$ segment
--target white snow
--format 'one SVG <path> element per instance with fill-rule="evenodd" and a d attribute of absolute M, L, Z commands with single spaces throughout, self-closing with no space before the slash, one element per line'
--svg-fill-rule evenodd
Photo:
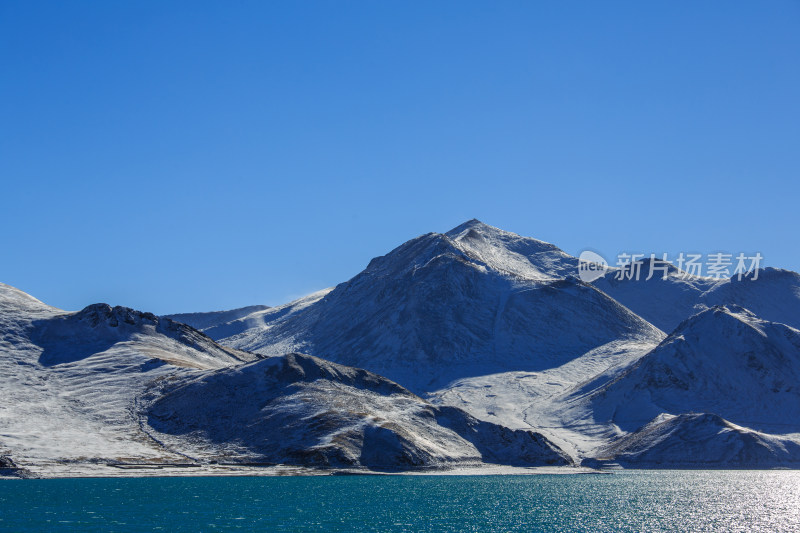
<path fill-rule="evenodd" d="M 141 431 L 133 410 L 135 398 L 154 380 L 167 379 L 253 360 L 252 355 L 215 345 L 210 339 L 177 324 L 122 308 L 95 305 L 77 313 L 68 313 L 48 306 L 12 287 L 0 284 L 0 389 L 3 393 L 0 405 L 0 455 L 11 454 L 13 460 L 32 472 L 46 474 L 54 465 L 72 462 L 100 461 L 157 460 L 173 461 L 183 457 L 166 451 Z M 117 327 L 110 327 L 110 321 L 117 321 Z"/>
<path fill-rule="evenodd" d="M 659 341 L 664 334 L 603 293 L 567 274 L 577 272 L 577 260 L 544 242 L 518 237 L 472 220 L 446 234 L 428 234 L 407 242 L 386 255 L 372 260 L 363 272 L 329 292 L 241 319 L 236 325 L 248 323 L 252 326 L 225 338 L 213 329 L 208 331 L 223 344 L 269 356 L 295 351 L 370 370 L 400 383 L 418 393 L 432 392 L 458 379 L 512 371 L 540 371 L 556 367 L 614 340 Z"/>
<path fill-rule="evenodd" d="M 448 232 L 422 235 L 375 259 L 353 279 L 279 307 L 256 306 L 221 312 L 174 315 L 203 328 L 206 335 L 165 318 L 98 303 L 74 314 L 56 309 L 10 286 L 0 284 L 0 453 L 34 476 L 319 473 L 305 468 L 248 466 L 241 461 L 291 462 L 340 468 L 434 466 L 452 473 L 543 471 L 488 464 L 537 464 L 565 452 L 574 462 L 600 466 L 613 460 L 627 467 L 800 466 L 800 322 L 800 274 L 769 268 L 759 271 L 758 281 L 685 277 L 674 268 L 667 279 L 618 281 L 611 272 L 590 286 L 577 280 L 577 259 L 544 242 L 523 237 L 472 220 Z"/>

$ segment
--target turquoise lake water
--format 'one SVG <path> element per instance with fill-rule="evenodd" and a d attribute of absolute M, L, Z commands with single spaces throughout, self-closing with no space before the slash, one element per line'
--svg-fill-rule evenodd
<path fill-rule="evenodd" d="M 649 471 L 593 475 L 485 476 L 374 476 L 76 479 L 38 480 L 6 480 L 0 482 L 0 531 L 474 531 L 800 531 L 800 471 Z"/>

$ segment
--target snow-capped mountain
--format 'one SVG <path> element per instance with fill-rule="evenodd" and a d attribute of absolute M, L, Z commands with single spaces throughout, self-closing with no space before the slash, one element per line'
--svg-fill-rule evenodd
<path fill-rule="evenodd" d="M 783 433 L 800 432 L 800 331 L 783 324 L 762 320 L 744 308 L 729 306 L 708 309 L 686 320 L 656 348 L 642 358 L 631 368 L 594 394 L 593 416 L 599 421 L 610 420 L 626 431 L 636 430 L 662 413 L 678 414 L 694 412 L 714 413 L 738 425 L 766 431 Z"/>
<path fill-rule="evenodd" d="M 188 377 L 157 392 L 157 399 L 147 411 L 148 426 L 159 441 L 185 453 L 216 460 L 240 460 L 325 466 L 361 466 L 396 469 L 464 463 L 496 462 L 529 466 L 569 464 L 569 458 L 538 433 L 521 430 L 513 431 L 498 425 L 478 421 L 459 409 L 435 407 L 393 382 L 364 370 L 339 365 L 310 356 L 290 354 L 196 377 Z"/>
<path fill-rule="evenodd" d="M 616 280 L 614 270 L 590 285 L 576 279 L 578 260 L 548 243 L 515 235 L 472 219 L 448 232 L 420 236 L 371 261 L 365 270 L 346 282 L 278 307 L 255 306 L 222 312 L 171 315 L 177 320 L 99 303 L 73 313 L 53 308 L 14 288 L 0 285 L 0 476 L 26 469 L 41 476 L 59 471 L 87 474 L 106 464 L 171 464 L 182 461 L 205 472 L 221 464 L 276 463 L 389 469 L 486 463 L 521 465 L 616 462 L 627 467 L 745 467 L 800 466 L 800 282 L 798 273 L 769 268 L 758 271 L 758 279 L 714 279 L 689 276 L 666 264 L 667 279 Z"/>
<path fill-rule="evenodd" d="M 472 220 L 446 233 L 432 233 L 413 239 L 382 257 L 374 258 L 363 272 L 334 289 L 284 307 L 265 311 L 206 331 L 223 344 L 267 355 L 297 351 L 377 372 L 417 392 L 433 391 L 459 378 L 516 370 L 537 371 L 560 365 L 606 343 L 621 339 L 661 339 L 661 332 L 600 291 L 571 275 L 577 272 L 577 260 L 552 245 L 534 239 L 524 238 Z"/>
<path fill-rule="evenodd" d="M 73 314 L 51 307 L 8 285 L 0 284 L 0 388 L 3 400 L 0 404 L 0 455 L 9 455 L 19 466 L 43 473 L 54 465 L 87 460 L 116 461 L 128 459 L 167 460 L 184 459 L 165 450 L 141 431 L 132 409 L 136 398 L 155 380 L 236 365 L 256 359 L 254 355 L 218 345 L 209 338 L 185 325 L 126 308 L 96 304 Z"/>
<path fill-rule="evenodd" d="M 206 330 L 222 343 L 268 355 L 297 350 L 386 375 L 441 406 L 455 406 L 480 419 L 512 428 L 534 428 L 576 458 L 596 456 L 597 449 L 612 444 L 666 413 L 715 412 L 740 425 L 776 431 L 784 405 L 768 416 L 769 406 L 781 401 L 792 405 L 791 390 L 772 396 L 760 394 L 764 378 L 747 366 L 721 373 L 727 363 L 706 353 L 710 348 L 774 352 L 789 357 L 793 344 L 782 342 L 792 329 L 778 323 L 770 325 L 742 308 L 726 309 L 751 324 L 741 333 L 751 341 L 739 343 L 731 331 L 697 323 L 690 337 L 706 343 L 694 348 L 702 364 L 687 377 L 701 383 L 681 396 L 672 390 L 652 393 L 645 384 L 640 398 L 616 392 L 641 367 L 646 367 L 674 340 L 630 310 L 635 310 L 667 332 L 717 301 L 746 301 L 790 324 L 794 315 L 794 274 L 772 269 L 760 270 L 761 280 L 719 280 L 687 275 L 673 266 L 655 262 L 653 279 L 645 280 L 650 264 L 644 260 L 642 280 L 616 280 L 614 270 L 590 286 L 576 280 L 577 260 L 552 245 L 512 234 L 473 220 L 443 234 L 431 233 L 417 238 L 372 261 L 364 271 L 347 282 L 284 306 L 259 312 Z M 742 404 L 749 402 L 762 407 L 718 409 L 723 390 L 736 390 Z M 764 336 L 750 338 L 750 326 L 766 331 Z M 667 279 L 661 279 L 659 266 L 667 269 Z M 752 418 L 740 418 L 750 409 Z"/>

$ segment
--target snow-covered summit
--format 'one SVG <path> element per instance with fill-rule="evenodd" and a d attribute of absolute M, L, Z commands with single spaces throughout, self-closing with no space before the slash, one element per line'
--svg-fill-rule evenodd
<path fill-rule="evenodd" d="M 91 304 L 77 313 L 64 313 L 32 322 L 30 340 L 43 349 L 38 361 L 45 365 L 53 365 L 77 361 L 107 350 L 118 344 L 137 345 L 139 350 L 143 353 L 174 365 L 205 369 L 221 367 L 253 360 L 253 355 L 219 345 L 204 334 L 186 325 L 148 313 L 121 306 L 112 307 L 107 304 Z"/>
<path fill-rule="evenodd" d="M 471 252 L 489 267 L 501 272 L 530 279 L 548 279 L 575 276 L 577 272 L 578 260 L 552 244 L 535 239 L 518 235 L 473 219 L 445 233 L 447 237 L 458 243 Z"/>
<path fill-rule="evenodd" d="M 412 239 L 383 256 L 373 259 L 364 271 L 315 300 L 301 306 L 291 306 L 291 313 L 264 312 L 246 328 L 220 340 L 223 344 L 272 356 L 296 350 L 369 370 L 399 382 L 417 392 L 430 391 L 459 378 L 511 370 L 539 370 L 556 366 L 615 339 L 636 337 L 660 340 L 662 333 L 600 291 L 575 279 L 576 260 L 549 244 L 508 233 L 473 220 L 445 234 L 431 233 Z M 217 331 L 208 331 L 218 339 Z"/>
<path fill-rule="evenodd" d="M 395 276 L 414 271 L 430 263 L 448 259 L 459 260 L 477 269 L 490 270 L 500 275 L 531 280 L 548 280 L 559 279 L 577 274 L 577 259 L 567 254 L 552 244 L 508 232 L 473 219 L 445 233 L 429 233 L 410 240 L 383 256 L 374 258 L 364 271 L 378 275 L 390 275 Z"/>

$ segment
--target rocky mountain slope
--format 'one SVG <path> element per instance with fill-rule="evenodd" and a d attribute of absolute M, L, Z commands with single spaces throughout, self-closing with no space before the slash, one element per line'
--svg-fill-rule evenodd
<path fill-rule="evenodd" d="M 12 287 L 0 284 L 0 386 L 4 400 L 0 406 L 0 450 L 2 474 L 50 475 L 57 471 L 89 473 L 111 464 L 134 474 L 149 465 L 212 468 L 221 462 L 237 465 L 279 463 L 319 467 L 363 467 L 391 469 L 496 463 L 522 466 L 571 464 L 573 460 L 542 436 L 529 430 L 515 430 L 477 420 L 459 409 L 434 406 L 396 384 L 372 373 L 297 354 L 263 359 L 254 354 L 222 346 L 187 325 L 127 308 L 96 304 L 72 313 L 53 308 Z"/>
<path fill-rule="evenodd" d="M 158 440 L 195 457 L 217 460 L 240 460 L 341 467 L 363 466 L 381 469 L 390 469 L 486 462 L 529 466 L 570 464 L 569 458 L 538 433 L 523 430 L 513 431 L 498 425 L 479 421 L 459 409 L 435 407 L 398 385 L 373 373 L 298 354 L 290 354 L 183 380 L 157 392 L 157 398 L 147 410 L 147 422 Z"/>

